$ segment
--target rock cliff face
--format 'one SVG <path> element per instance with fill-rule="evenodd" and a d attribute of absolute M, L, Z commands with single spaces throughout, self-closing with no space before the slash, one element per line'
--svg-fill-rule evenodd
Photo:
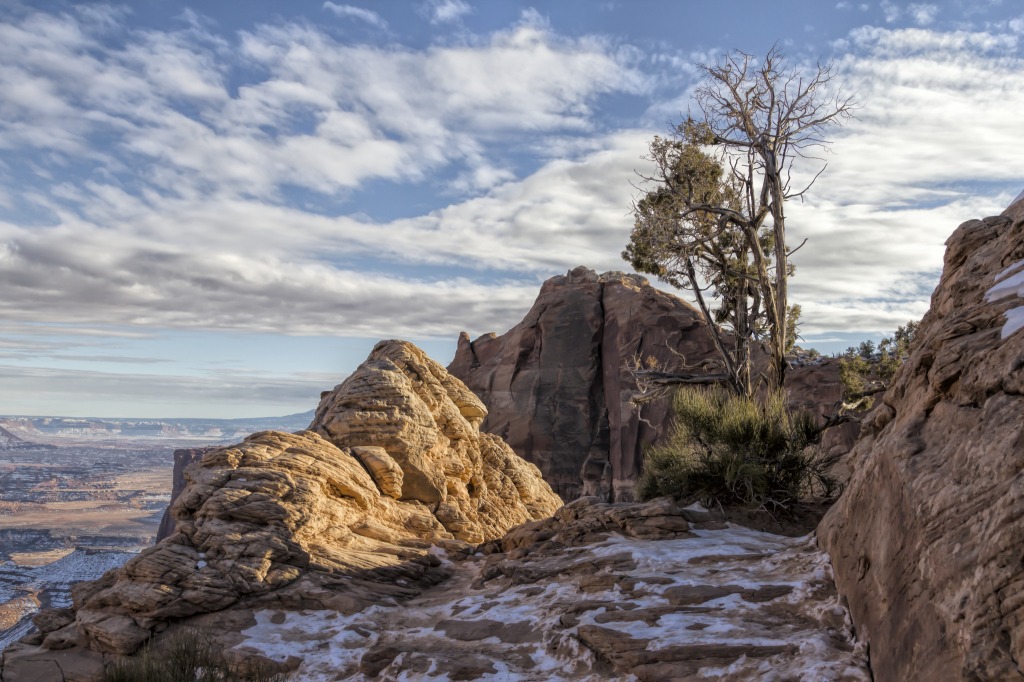
<path fill-rule="evenodd" d="M 172 477 L 172 488 L 170 502 L 162 517 L 156 538 L 157 543 L 173 534 L 176 528 L 176 520 L 172 513 L 172 506 L 186 486 L 185 470 L 188 466 L 197 461 L 206 453 L 217 448 L 213 447 L 185 448 L 175 450 L 173 454 L 174 463 Z"/>
<path fill-rule="evenodd" d="M 819 527 L 820 542 L 832 555 L 838 587 L 849 603 L 860 636 L 869 642 L 874 679 L 879 680 L 1023 680 L 1024 648 L 1024 439 L 1024 306 L 1024 201 L 1017 201 L 1000 216 L 964 222 L 948 240 L 943 275 L 919 329 L 912 352 L 877 408 L 865 419 L 864 434 L 850 455 L 854 473 L 847 490 Z"/>
<path fill-rule="evenodd" d="M 366 362 L 342 384 L 324 395 L 310 430 L 291 434 L 271 431 L 254 434 L 240 444 L 208 450 L 183 471 L 185 484 L 170 510 L 176 526 L 170 536 L 98 581 L 79 585 L 74 592 L 74 612 L 55 619 L 45 611 L 38 621 L 42 651 L 84 646 L 98 652 L 130 653 L 169 621 L 216 611 L 271 603 L 286 608 L 326 608 L 349 613 L 384 600 L 405 599 L 446 578 L 447 570 L 429 549 L 434 545 L 456 548 L 497 538 L 517 524 L 549 516 L 562 504 L 534 466 L 520 459 L 498 437 L 478 432 L 486 410 L 468 389 L 410 343 L 388 340 L 377 345 Z M 5 655 L 5 674 L 38 659 L 41 651 L 25 644 Z"/>
<path fill-rule="evenodd" d="M 644 277 L 620 273 L 597 274 L 582 267 L 546 281 L 526 318 L 502 336 L 487 334 L 473 341 L 463 332 L 449 371 L 467 384 L 483 401 L 489 412 L 481 428 L 502 437 L 521 457 L 536 464 L 557 493 L 567 501 L 586 494 L 614 501 L 633 501 L 633 489 L 641 469 L 644 448 L 668 429 L 670 407 L 668 399 L 650 403 L 637 412 L 630 403 L 634 387 L 627 367 L 636 359 L 662 367 L 677 367 L 682 360 L 692 366 L 717 357 L 710 334 L 699 312 L 681 299 L 652 287 Z M 836 362 L 793 368 L 789 380 L 794 404 L 820 415 L 830 412 L 841 392 Z M 846 451 L 857 433 L 855 426 L 827 436 L 826 447 Z"/>
<path fill-rule="evenodd" d="M 630 501 L 642 461 L 642 446 L 652 442 L 668 419 L 667 400 L 645 406 L 638 415 L 629 403 L 632 388 L 626 366 L 635 356 L 669 365 L 679 360 L 671 351 L 681 352 L 691 365 L 713 356 L 713 343 L 698 312 L 682 300 L 651 287 L 644 277 L 619 273 L 599 274 L 582 267 L 544 282 L 538 298 L 524 320 L 500 337 L 490 333 L 472 341 L 463 333 L 449 371 L 464 381 L 487 404 L 488 414 L 481 428 L 502 437 L 520 456 L 536 464 L 557 493 L 565 499 L 594 494 L 605 499 Z"/>

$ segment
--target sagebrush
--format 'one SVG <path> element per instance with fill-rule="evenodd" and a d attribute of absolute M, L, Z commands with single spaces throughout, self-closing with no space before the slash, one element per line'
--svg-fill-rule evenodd
<path fill-rule="evenodd" d="M 106 666 L 103 682 L 284 682 L 285 676 L 256 661 L 241 665 L 230 662 L 208 634 L 193 628 L 181 628 L 160 638 L 158 642 L 149 641 L 133 656 L 121 657 Z"/>
<path fill-rule="evenodd" d="M 640 498 L 647 499 L 667 495 L 686 501 L 699 501 L 708 505 L 784 508 L 804 497 L 834 495 L 838 482 L 828 473 L 834 461 L 822 455 L 818 446 L 821 431 L 811 413 L 789 411 L 784 391 L 773 392 L 764 398 L 739 396 L 719 387 L 689 387 L 678 390 L 673 401 L 673 429 L 663 442 L 648 451 L 639 488 Z"/>

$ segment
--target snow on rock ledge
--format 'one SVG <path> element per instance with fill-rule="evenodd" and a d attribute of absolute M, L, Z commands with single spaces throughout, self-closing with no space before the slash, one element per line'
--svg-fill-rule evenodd
<path fill-rule="evenodd" d="M 611 680 L 705 679 L 710 680 L 795 679 L 858 682 L 869 680 L 865 648 L 854 642 L 848 615 L 835 594 L 827 555 L 816 547 L 813 537 L 792 539 L 740 528 L 691 528 L 684 515 L 695 516 L 669 503 L 610 505 L 586 497 L 562 508 L 554 518 L 523 525 L 501 540 L 486 544 L 477 555 L 445 561 L 454 578 L 399 607 L 380 605 L 351 615 L 324 610 L 290 614 L 271 609 L 255 613 L 256 625 L 245 630 L 239 648 L 279 661 L 301 661 L 291 681 L 386 679 Z"/>

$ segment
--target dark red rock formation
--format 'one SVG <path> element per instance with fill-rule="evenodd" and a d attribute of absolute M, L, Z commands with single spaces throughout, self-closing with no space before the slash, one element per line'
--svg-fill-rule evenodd
<path fill-rule="evenodd" d="M 820 359 L 793 366 L 786 373 L 786 387 L 791 409 L 810 412 L 819 418 L 819 423 L 823 423 L 824 419 L 838 410 L 843 391 L 838 358 L 820 358 Z M 847 480 L 850 474 L 846 456 L 853 446 L 859 434 L 860 426 L 858 422 L 847 422 L 826 431 L 823 435 L 822 448 L 825 453 L 840 458 L 833 472 L 843 481 Z"/>
<path fill-rule="evenodd" d="M 501 436 L 522 457 L 538 465 L 548 482 L 565 501 L 589 494 L 615 501 L 630 501 L 642 465 L 644 449 L 669 428 L 669 399 L 646 404 L 638 414 L 629 400 L 636 389 L 628 369 L 638 357 L 644 364 L 676 369 L 682 361 L 691 366 L 717 357 L 708 329 L 699 312 L 680 298 L 652 287 L 643 276 L 613 272 L 600 275 L 580 266 L 565 275 L 547 279 L 526 318 L 502 336 L 486 334 L 473 341 L 463 332 L 448 370 L 468 385 L 483 401 L 489 410 L 482 429 Z M 790 394 L 795 406 L 822 416 L 830 414 L 842 394 L 837 361 L 827 359 L 819 364 L 794 367 L 789 373 Z M 825 448 L 837 454 L 848 451 L 856 435 L 856 424 L 826 435 Z"/>
<path fill-rule="evenodd" d="M 943 275 L 917 333 L 912 351 L 878 406 L 866 417 L 863 434 L 850 456 L 854 473 L 846 491 L 819 526 L 820 543 L 831 553 L 838 588 L 848 601 L 860 637 L 868 641 L 874 680 L 1022 680 L 1024 658 L 1024 420 L 1024 337 L 1019 324 L 1024 318 L 1024 201 L 1018 201 L 1000 216 L 964 222 L 948 240 Z"/>
<path fill-rule="evenodd" d="M 566 501 L 584 495 L 597 495 L 605 499 L 631 501 L 644 450 L 666 426 L 669 408 L 666 400 L 647 405 L 638 414 L 628 402 L 634 389 L 627 367 L 635 356 L 667 367 L 678 363 L 680 352 L 691 364 L 714 356 L 711 338 L 699 313 L 681 299 L 654 288 L 642 276 L 619 273 L 599 274 L 582 267 L 546 281 L 525 320 L 500 337 L 489 333 L 472 342 L 464 332 L 449 371 L 464 381 L 485 402 L 489 413 L 482 428 L 503 437 L 520 456 L 538 465 L 549 483 Z"/>
<path fill-rule="evenodd" d="M 186 467 L 199 459 L 207 452 L 217 449 L 217 446 L 209 446 L 205 447 L 178 449 L 173 452 L 174 464 L 172 478 L 172 490 L 170 500 L 162 518 L 155 541 L 157 543 L 173 534 L 176 527 L 176 522 L 170 511 L 171 507 L 187 483 L 184 473 Z"/>

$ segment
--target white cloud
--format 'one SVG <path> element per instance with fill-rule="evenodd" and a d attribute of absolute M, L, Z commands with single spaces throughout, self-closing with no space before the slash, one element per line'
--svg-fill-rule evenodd
<path fill-rule="evenodd" d="M 896 3 L 891 0 L 882 0 L 880 7 L 883 12 L 886 23 L 893 23 L 899 18 L 902 12 L 901 8 Z"/>
<path fill-rule="evenodd" d="M 100 40 L 74 16 L 31 15 L 19 24 L 0 25 L 0 149 L 23 154 L 58 180 L 24 188 L 5 185 L 0 203 L 31 206 L 48 217 L 46 228 L 0 221 L 0 318 L 34 323 L 110 324 L 373 336 L 417 336 L 506 330 L 526 312 L 542 279 L 581 264 L 600 270 L 626 268 L 618 256 L 628 236 L 632 172 L 655 129 L 602 130 L 596 114 L 602 94 L 650 95 L 665 70 L 678 75 L 678 55 L 651 56 L 652 76 L 634 68 L 642 56 L 597 37 L 568 38 L 555 33 L 535 11 L 504 31 L 422 49 L 345 44 L 308 25 L 260 26 L 231 43 L 205 35 L 195 22 L 184 32 L 124 32 L 118 48 Z M 942 241 L 962 219 L 995 212 L 1024 182 L 1018 115 L 1024 108 L 1024 70 L 1014 35 L 866 27 L 849 34 L 850 53 L 838 61 L 845 80 L 865 107 L 836 137 L 829 169 L 804 203 L 791 206 L 793 235 L 812 239 L 798 255 L 793 301 L 803 304 L 809 329 L 889 329 L 920 313 L 941 261 Z M 403 203 L 412 181 L 454 192 L 450 205 L 384 222 L 348 216 L 344 199 L 373 180 L 393 180 L 394 203 Z M 665 95 L 648 112 L 658 124 L 686 109 L 686 99 Z M 284 197 L 295 187 L 331 201 L 328 210 L 311 211 Z M 508 146 L 532 161 L 526 173 L 499 155 Z M 69 163 L 93 164 L 79 175 L 61 170 Z M 247 77 L 240 79 L 232 64 L 245 62 Z"/>
<path fill-rule="evenodd" d="M 92 159 L 105 173 L 124 174 L 126 180 L 180 196 L 223 194 L 279 199 L 283 184 L 297 186 L 339 199 L 369 180 L 420 180 L 428 173 L 455 164 L 459 179 L 450 186 L 463 191 L 481 191 L 509 177 L 491 154 L 515 135 L 532 136 L 542 131 L 581 132 L 594 128 L 592 102 L 606 92 L 642 92 L 648 80 L 628 63 L 637 56 L 594 38 L 566 39 L 551 31 L 537 12 L 526 12 L 517 25 L 465 44 L 432 47 L 425 50 L 345 44 L 312 27 L 289 24 L 258 27 L 231 44 L 206 32 L 195 19 L 185 31 L 122 31 L 123 47 L 118 48 L 90 33 L 92 27 L 68 15 L 31 14 L 23 22 L 0 25 L 0 86 L 6 94 L 0 105 L 0 149 L 46 150 L 79 160 Z M 233 64 L 243 62 L 266 75 L 245 80 L 230 95 L 225 84 Z M 348 15 L 358 8 L 327 3 L 328 9 Z M 138 162 L 148 166 L 144 176 L 130 170 Z"/>
<path fill-rule="evenodd" d="M 366 23 L 380 29 L 387 29 L 388 25 L 386 21 L 377 13 L 367 9 L 349 5 L 340 5 L 328 0 L 322 6 L 323 9 L 331 12 L 337 16 L 343 18 L 352 18 Z"/>
<path fill-rule="evenodd" d="M 789 208 L 795 238 L 811 237 L 797 256 L 798 274 L 792 284 L 793 297 L 803 304 L 809 331 L 832 329 L 891 329 L 927 310 L 928 297 L 939 276 L 946 237 L 964 220 L 1000 212 L 1013 196 L 1009 189 L 1024 183 L 1024 158 L 1015 152 L 1024 142 L 1016 114 L 1024 104 L 1024 60 L 1019 56 L 1015 41 L 1004 35 L 960 32 L 946 33 L 915 29 L 889 30 L 865 27 L 850 34 L 854 49 L 837 63 L 846 86 L 863 106 L 854 121 L 834 133 L 829 167 L 804 203 Z"/>
<path fill-rule="evenodd" d="M 939 11 L 938 6 L 932 4 L 922 3 L 917 3 L 908 5 L 908 11 L 915 24 L 919 26 L 926 26 L 933 23 Z"/>
<path fill-rule="evenodd" d="M 153 418 L 177 416 L 196 416 L 196 405 L 217 405 L 215 416 L 221 418 L 236 418 L 275 414 L 284 408 L 300 412 L 315 407 L 320 392 L 343 378 L 335 373 L 274 375 L 263 372 L 253 375 L 225 371 L 199 376 L 176 376 L 165 374 L 98 371 L 67 368 L 33 367 L 0 364 L 0 413 L 23 415 L 31 414 L 42 415 L 53 414 L 53 406 L 67 403 L 69 394 L 80 396 L 73 409 L 94 416 Z"/>
<path fill-rule="evenodd" d="M 431 0 L 425 7 L 431 23 L 436 24 L 451 23 L 459 20 L 473 11 L 472 6 L 463 0 Z"/>

